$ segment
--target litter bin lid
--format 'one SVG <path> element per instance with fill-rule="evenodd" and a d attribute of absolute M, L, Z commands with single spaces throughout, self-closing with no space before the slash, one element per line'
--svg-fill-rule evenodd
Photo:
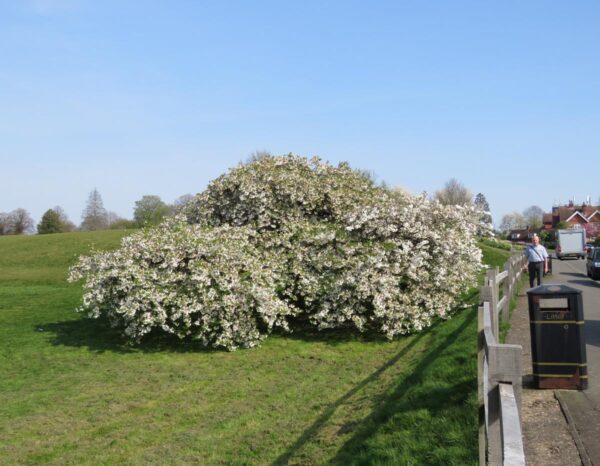
<path fill-rule="evenodd" d="M 531 289 L 527 291 L 527 294 L 538 295 L 552 296 L 553 295 L 576 294 L 582 294 L 581 290 L 562 284 L 544 284 Z"/>

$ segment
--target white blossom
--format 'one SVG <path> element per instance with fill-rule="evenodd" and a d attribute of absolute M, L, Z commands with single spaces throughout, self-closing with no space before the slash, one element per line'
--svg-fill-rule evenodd
<path fill-rule="evenodd" d="M 360 331 L 375 330 L 389 338 L 428 327 L 436 317 L 448 318 L 464 289 L 473 283 L 481 264 L 481 254 L 475 242 L 479 226 L 476 210 L 469 208 L 448 209 L 435 201 L 386 190 L 344 164 L 334 167 L 319 160 L 290 156 L 264 157 L 248 165 L 239 166 L 214 181 L 185 208 L 181 216 L 169 220 L 153 230 L 145 230 L 125 238 L 119 250 L 82 257 L 70 272 L 70 281 L 85 279 L 82 307 L 93 318 L 104 314 L 134 342 L 154 330 L 200 340 L 204 345 L 231 349 L 255 346 L 276 327 L 289 331 L 298 319 L 307 320 L 320 329 L 352 326 Z"/>

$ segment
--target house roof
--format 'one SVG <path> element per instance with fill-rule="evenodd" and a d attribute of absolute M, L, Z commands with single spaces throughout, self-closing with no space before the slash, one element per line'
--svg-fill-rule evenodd
<path fill-rule="evenodd" d="M 591 222 L 593 217 L 597 215 L 598 217 L 598 221 L 600 221 L 600 210 L 596 210 L 587 216 L 589 217 L 587 218 L 588 222 Z"/>
<path fill-rule="evenodd" d="M 596 211 L 600 211 L 600 206 L 593 206 L 583 205 L 585 206 L 571 207 L 567 207 L 563 206 L 557 208 L 557 210 L 553 212 L 553 217 L 558 217 L 558 221 L 567 221 L 577 212 L 587 221 L 590 217 Z"/>
<path fill-rule="evenodd" d="M 588 220 L 581 212 L 577 211 L 575 211 L 570 217 L 566 219 L 567 222 L 573 219 L 578 216 L 584 221 L 585 221 L 587 224 Z"/>

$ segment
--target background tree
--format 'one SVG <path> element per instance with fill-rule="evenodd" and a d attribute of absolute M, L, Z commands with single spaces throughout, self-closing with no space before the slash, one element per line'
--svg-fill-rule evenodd
<path fill-rule="evenodd" d="M 117 214 L 116 212 L 111 211 L 107 211 L 106 220 L 107 218 L 107 228 L 111 228 L 114 223 L 120 222 L 125 219 Z"/>
<path fill-rule="evenodd" d="M 169 213 L 169 207 L 163 202 L 159 196 L 153 195 L 144 195 L 141 200 L 135 202 L 134 216 L 134 220 L 139 227 L 151 226 L 156 225 L 162 221 L 165 216 Z"/>
<path fill-rule="evenodd" d="M 472 204 L 472 194 L 466 187 L 455 178 L 451 178 L 444 186 L 443 188 L 435 193 L 434 198 L 443 205 L 459 205 L 466 206 Z"/>
<path fill-rule="evenodd" d="M 34 222 L 29 213 L 29 212 L 22 208 L 18 208 L 10 213 L 8 217 L 8 230 L 10 234 L 18 235 L 32 232 L 34 229 Z"/>
<path fill-rule="evenodd" d="M 60 206 L 56 206 L 52 209 L 58 213 L 62 227 L 62 232 L 68 232 L 73 231 L 76 229 L 76 225 L 69 219 L 65 211 Z"/>
<path fill-rule="evenodd" d="M 108 227 L 108 215 L 106 209 L 104 208 L 101 196 L 97 189 L 94 189 L 89 195 L 86 207 L 82 214 L 82 220 L 81 229 L 87 231 L 91 231 L 105 229 Z"/>
<path fill-rule="evenodd" d="M 60 214 L 53 209 L 48 209 L 43 215 L 40 222 L 37 226 L 37 230 L 38 234 L 45 234 L 58 233 L 62 232 L 62 224 Z"/>
<path fill-rule="evenodd" d="M 127 219 L 120 216 L 116 212 L 109 211 L 107 214 L 107 218 L 108 228 L 112 230 L 132 229 L 137 228 L 137 223 L 133 220 Z"/>
<path fill-rule="evenodd" d="M 272 156 L 271 152 L 265 149 L 261 150 L 256 150 L 250 154 L 249 155 L 246 160 L 245 164 L 250 164 L 263 158 Z"/>
<path fill-rule="evenodd" d="M 118 219 L 112 222 L 111 223 L 109 227 L 112 230 L 121 230 L 136 229 L 137 225 L 135 221 L 133 220 L 122 218 L 118 218 Z"/>
<path fill-rule="evenodd" d="M 525 228 L 526 224 L 525 219 L 523 215 L 517 212 L 512 212 L 514 213 L 503 215 L 502 219 L 499 227 L 501 231 L 508 232 L 509 230 Z"/>
<path fill-rule="evenodd" d="M 75 225 L 70 221 L 64 211 L 60 206 L 56 206 L 55 208 L 49 209 L 44 213 L 40 222 L 37 226 L 37 230 L 38 234 L 60 233 L 72 231 L 75 229 Z"/>
<path fill-rule="evenodd" d="M 482 212 L 481 216 L 481 220 L 483 223 L 492 224 L 492 218 L 488 201 L 483 193 L 479 193 L 475 196 L 474 203 L 475 207 Z"/>
<path fill-rule="evenodd" d="M 0 235 L 4 235 L 9 234 L 8 230 L 9 224 L 8 219 L 9 221 L 9 218 L 7 213 L 0 212 Z"/>
<path fill-rule="evenodd" d="M 170 215 L 175 215 L 179 213 L 184 208 L 186 204 L 192 200 L 195 196 L 191 194 L 188 193 L 178 197 L 173 203 L 173 204 L 169 206 L 170 211 Z"/>
<path fill-rule="evenodd" d="M 543 210 L 540 206 L 533 205 L 523 210 L 523 216 L 527 225 L 532 229 L 536 229 L 540 228 L 543 224 Z"/>

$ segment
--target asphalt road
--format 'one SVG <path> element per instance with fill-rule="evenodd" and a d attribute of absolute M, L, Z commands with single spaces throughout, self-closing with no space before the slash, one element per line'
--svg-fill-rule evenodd
<path fill-rule="evenodd" d="M 554 283 L 562 283 L 582 291 L 588 371 L 588 389 L 584 391 L 561 390 L 557 392 L 559 400 L 572 427 L 572 431 L 584 464 L 592 464 L 600 466 L 600 281 L 594 281 L 586 276 L 585 260 L 567 260 L 561 261 L 553 259 L 553 275 L 545 280 L 545 284 Z"/>

